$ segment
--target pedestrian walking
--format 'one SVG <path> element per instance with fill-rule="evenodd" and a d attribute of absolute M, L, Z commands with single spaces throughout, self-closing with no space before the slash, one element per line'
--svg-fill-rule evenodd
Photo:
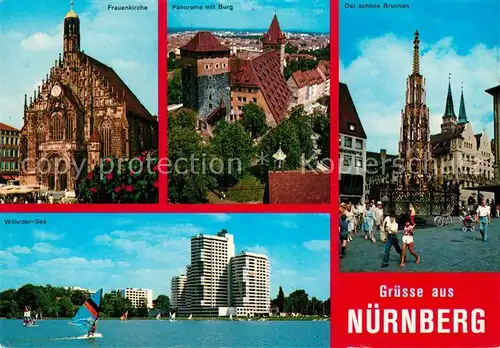
<path fill-rule="evenodd" d="M 370 239 L 373 243 L 377 241 L 375 240 L 374 235 L 374 209 L 372 203 L 369 203 L 366 208 L 365 217 L 365 224 L 364 228 L 365 234 L 365 239 Z"/>
<path fill-rule="evenodd" d="M 415 226 L 415 218 L 416 212 L 414 207 L 412 203 L 410 203 L 409 206 L 409 210 L 410 224 L 413 226 Z"/>
<path fill-rule="evenodd" d="M 384 238 L 383 234 L 385 233 L 384 230 L 383 223 L 384 217 L 384 213 L 383 209 L 382 202 L 378 201 L 376 206 L 375 209 L 375 222 L 376 230 L 380 231 L 379 232 L 381 242 Z M 373 234 L 374 234 L 375 237 L 375 231 Z"/>
<path fill-rule="evenodd" d="M 345 214 L 340 216 L 339 230 L 339 234 L 341 246 L 341 252 L 340 257 L 342 258 L 344 257 L 346 253 L 349 222 L 346 215 Z"/>
<path fill-rule="evenodd" d="M 419 262 L 420 264 L 420 257 L 414 250 L 414 226 L 411 225 L 409 221 L 405 222 L 404 234 L 402 238 L 402 251 L 401 256 L 400 267 L 404 267 L 405 266 L 406 254 L 406 249 L 415 257 L 417 265 Z"/>
<path fill-rule="evenodd" d="M 402 253 L 397 235 L 398 233 L 398 224 L 395 218 L 395 214 L 391 214 L 390 221 L 388 225 L 388 238 L 385 244 L 384 249 L 384 253 L 383 260 L 381 266 L 383 268 L 389 266 L 389 259 L 391 247 L 394 247 L 397 253 L 401 256 Z"/>
<path fill-rule="evenodd" d="M 479 230 L 482 237 L 483 242 L 487 242 L 488 232 L 488 225 L 491 221 L 491 211 L 490 207 L 486 205 L 486 201 L 484 199 L 481 201 L 481 205 L 477 208 L 476 222 L 479 223 Z"/>

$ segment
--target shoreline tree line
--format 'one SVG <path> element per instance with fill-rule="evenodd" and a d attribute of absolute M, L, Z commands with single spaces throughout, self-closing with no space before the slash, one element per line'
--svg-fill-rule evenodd
<path fill-rule="evenodd" d="M 32 316 L 38 314 L 45 318 L 72 318 L 83 303 L 90 297 L 90 293 L 79 290 L 73 290 L 49 285 L 41 286 L 26 284 L 18 289 L 10 289 L 0 292 L 0 317 L 9 318 L 22 318 L 25 306 L 30 310 Z M 280 285 L 277 297 L 271 301 L 271 307 L 277 307 L 280 313 L 310 315 L 323 315 L 330 316 L 330 298 L 322 301 L 313 296 L 310 300 L 305 290 L 295 290 L 286 297 Z M 128 311 L 128 317 L 145 318 L 149 316 L 149 310 L 145 302 L 138 308 L 133 308 L 131 301 L 122 297 L 117 293 L 112 292 L 103 294 L 100 313 L 100 317 L 118 318 Z M 157 312 L 167 316 L 172 310 L 169 297 L 165 295 L 160 295 L 152 302 Z"/>

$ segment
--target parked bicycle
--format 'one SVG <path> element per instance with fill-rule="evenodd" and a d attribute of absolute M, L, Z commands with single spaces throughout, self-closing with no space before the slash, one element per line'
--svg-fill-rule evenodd
<path fill-rule="evenodd" d="M 446 225 L 452 225 L 453 223 L 453 219 L 449 212 L 445 214 L 439 215 L 434 218 L 434 224 L 438 227 L 442 227 Z"/>

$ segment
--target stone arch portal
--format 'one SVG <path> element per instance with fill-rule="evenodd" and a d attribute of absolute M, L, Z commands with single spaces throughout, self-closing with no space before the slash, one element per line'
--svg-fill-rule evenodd
<path fill-rule="evenodd" d="M 53 191 L 63 191 L 67 189 L 72 189 L 72 161 L 67 157 L 56 153 L 52 153 L 41 159 L 37 169 L 39 182 L 50 190 Z"/>

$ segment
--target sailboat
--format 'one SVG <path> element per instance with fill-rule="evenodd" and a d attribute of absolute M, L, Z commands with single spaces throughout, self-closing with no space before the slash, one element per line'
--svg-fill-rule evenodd
<path fill-rule="evenodd" d="M 232 322 L 233 318 L 232 313 L 231 315 L 230 313 L 229 320 L 231 320 Z"/>
<path fill-rule="evenodd" d="M 158 313 L 157 317 L 156 315 L 156 320 L 161 320 L 161 313 Z"/>
<path fill-rule="evenodd" d="M 31 311 L 25 306 L 23 317 L 23 326 L 27 328 L 31 328 L 38 327 L 35 320 L 31 317 Z"/>
<path fill-rule="evenodd" d="M 193 318 L 191 313 L 190 316 L 189 315 L 188 320 L 192 320 Z"/>
<path fill-rule="evenodd" d="M 175 313 L 171 313 L 170 316 L 170 322 L 175 322 L 176 313 L 174 312 Z"/>
<path fill-rule="evenodd" d="M 102 337 L 102 335 L 95 332 L 96 328 L 96 324 L 98 320 L 100 311 L 100 307 L 102 299 L 102 295 L 103 289 L 100 289 L 89 298 L 87 300 L 79 309 L 69 324 L 80 327 L 86 334 L 83 336 L 77 338 L 82 339 L 89 339 L 93 338 Z"/>
<path fill-rule="evenodd" d="M 120 319 L 122 322 L 126 322 L 128 318 L 128 311 L 126 311 L 120 318 Z"/>

